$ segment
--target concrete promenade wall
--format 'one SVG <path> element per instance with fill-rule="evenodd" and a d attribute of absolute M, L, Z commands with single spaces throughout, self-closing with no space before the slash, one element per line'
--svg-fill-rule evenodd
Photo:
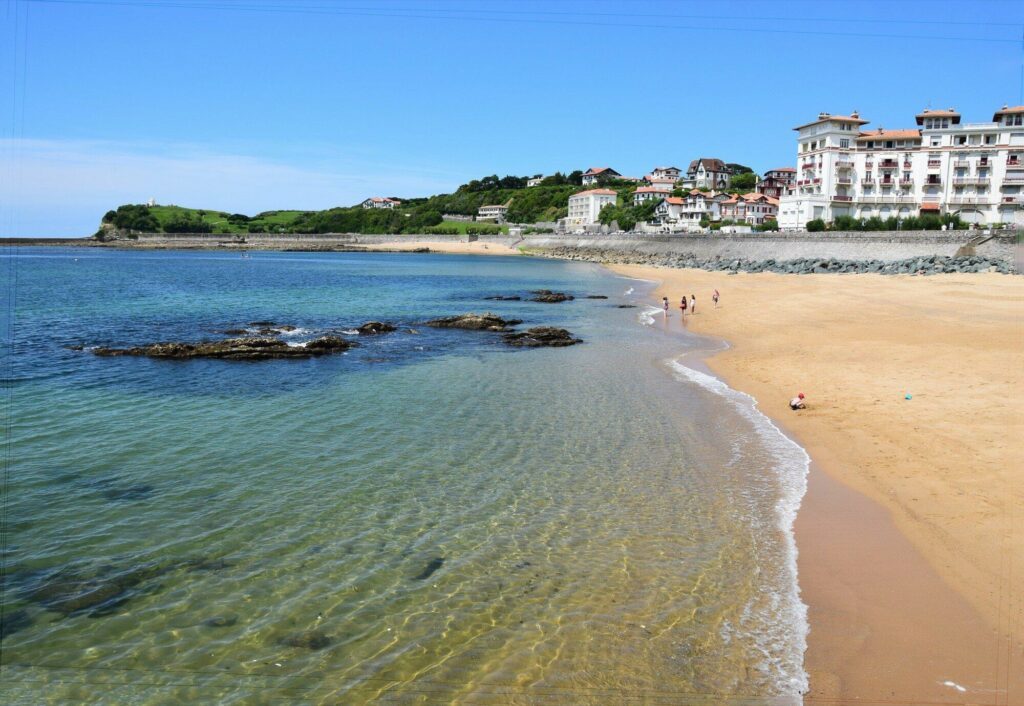
<path fill-rule="evenodd" d="M 959 248 L 982 232 L 978 231 L 903 231 L 899 232 L 854 232 L 682 235 L 584 234 L 527 235 L 518 240 L 505 235 L 477 237 L 480 241 L 516 246 L 531 250 L 550 250 L 566 248 L 660 255 L 690 255 L 703 259 L 787 260 L 805 258 L 893 261 L 917 257 L 954 256 Z M 421 240 L 437 242 L 461 242 L 467 239 L 462 235 L 271 234 L 244 234 L 244 243 L 235 236 L 222 234 L 176 234 L 154 233 L 140 235 L 138 240 L 119 243 L 147 247 L 228 247 L 242 249 L 329 249 L 337 247 L 371 248 L 398 240 Z M 997 236 L 975 248 L 979 256 L 1014 262 L 1017 236 L 1011 233 Z"/>

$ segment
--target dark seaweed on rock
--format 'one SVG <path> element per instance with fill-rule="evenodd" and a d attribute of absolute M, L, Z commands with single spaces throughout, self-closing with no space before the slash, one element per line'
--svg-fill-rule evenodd
<path fill-rule="evenodd" d="M 279 640 L 279 644 L 291 647 L 312 650 L 320 650 L 329 646 L 332 642 L 332 638 L 321 631 L 317 630 L 310 630 L 284 637 Z"/>
<path fill-rule="evenodd" d="M 259 360 L 293 358 L 308 358 L 347 350 L 356 344 L 336 336 L 324 336 L 313 340 L 302 346 L 290 346 L 285 342 L 275 338 L 252 337 L 227 339 L 220 341 L 192 343 L 172 342 L 151 344 L 126 349 L 106 348 L 95 348 L 94 355 L 105 357 L 124 356 L 136 356 L 171 359 L 182 359 L 209 358 L 228 360 Z"/>
<path fill-rule="evenodd" d="M 530 301 L 545 303 L 558 303 L 566 301 L 570 301 L 575 298 L 571 295 L 560 292 L 556 292 L 546 289 L 541 289 L 530 292 L 536 295 Z"/>
<path fill-rule="evenodd" d="M 450 328 L 471 330 L 506 331 L 512 326 L 519 324 L 521 320 L 507 320 L 491 313 L 480 314 L 471 313 L 440 318 L 426 322 L 427 326 L 438 328 Z"/>
<path fill-rule="evenodd" d="M 414 577 L 414 580 L 424 580 L 428 578 L 439 569 L 444 564 L 445 558 L 443 557 L 433 557 L 428 563 L 421 572 Z"/>
<path fill-rule="evenodd" d="M 545 326 L 532 328 L 524 332 L 507 333 L 502 337 L 508 345 L 518 347 L 563 347 L 582 343 L 582 339 L 576 338 L 565 329 Z"/>

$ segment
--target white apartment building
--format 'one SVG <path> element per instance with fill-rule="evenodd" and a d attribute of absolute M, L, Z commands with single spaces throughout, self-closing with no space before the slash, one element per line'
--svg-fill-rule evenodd
<path fill-rule="evenodd" d="M 671 227 L 680 223 L 685 202 L 683 197 L 666 197 L 659 202 L 655 209 L 654 218 L 656 223 L 662 225 Z"/>
<path fill-rule="evenodd" d="M 488 220 L 493 220 L 497 222 L 505 221 L 504 220 L 508 210 L 508 205 L 497 204 L 495 205 L 483 205 L 478 210 L 477 221 Z"/>
<path fill-rule="evenodd" d="M 362 207 L 368 209 L 372 208 L 383 209 L 392 209 L 401 204 L 400 200 L 382 197 L 371 197 L 362 202 Z"/>
<path fill-rule="evenodd" d="M 635 191 L 633 197 L 634 206 L 640 205 L 651 200 L 660 200 L 672 195 L 673 187 L 663 184 L 638 187 Z"/>
<path fill-rule="evenodd" d="M 542 175 L 537 177 L 532 177 L 527 180 L 527 188 L 532 187 L 540 185 L 544 178 Z"/>
<path fill-rule="evenodd" d="M 912 217 L 923 213 L 956 214 L 969 223 L 1013 223 L 1024 225 L 1024 106 L 1004 107 L 993 115 L 992 122 L 964 123 L 956 110 L 925 110 L 916 116 L 917 128 L 861 130 L 867 122 L 855 112 L 848 116 L 821 113 L 816 120 L 793 129 L 798 133 L 798 174 L 792 190 L 780 199 L 778 222 L 783 230 L 800 230 L 812 219 L 831 221 L 842 215 L 864 218 Z"/>
<path fill-rule="evenodd" d="M 617 201 L 617 192 L 610 189 L 594 189 L 578 193 L 570 197 L 568 203 L 568 213 L 566 222 L 567 226 L 579 226 L 592 225 L 598 222 L 598 216 L 602 208 L 609 204 L 615 205 Z"/>

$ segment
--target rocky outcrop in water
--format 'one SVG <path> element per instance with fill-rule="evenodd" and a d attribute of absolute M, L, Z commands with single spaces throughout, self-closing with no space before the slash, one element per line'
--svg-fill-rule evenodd
<path fill-rule="evenodd" d="M 438 328 L 447 328 L 504 332 L 513 326 L 522 322 L 518 320 L 507 320 L 490 313 L 480 314 L 470 313 L 440 318 L 426 322 L 427 326 Z"/>
<path fill-rule="evenodd" d="M 433 557 L 428 563 L 421 572 L 414 577 L 414 580 L 424 580 L 428 578 L 444 565 L 445 557 Z"/>
<path fill-rule="evenodd" d="M 396 327 L 392 324 L 376 321 L 371 321 L 366 323 L 365 323 L 357 328 L 359 335 L 376 335 L 395 331 Z"/>
<path fill-rule="evenodd" d="M 484 297 L 485 300 L 508 301 L 520 301 L 523 297 L 516 295 L 496 295 L 492 296 Z"/>
<path fill-rule="evenodd" d="M 699 258 L 691 253 L 658 254 L 593 248 L 557 247 L 536 252 L 540 255 L 560 259 L 590 261 L 606 264 L 633 264 L 677 268 L 699 269 L 729 273 L 744 272 L 772 272 L 782 274 L 841 274 L 870 273 L 886 275 L 995 272 L 1009 274 L 1016 272 L 1012 265 L 1003 260 L 979 256 L 961 257 L 942 256 L 916 257 L 893 261 L 873 260 L 852 260 L 833 258 L 803 258 L 787 260 L 752 260 L 740 258 Z"/>
<path fill-rule="evenodd" d="M 516 347 L 563 347 L 582 343 L 582 339 L 575 338 L 567 329 L 543 326 L 529 329 L 523 332 L 507 333 L 503 337 L 506 344 Z"/>
<path fill-rule="evenodd" d="M 532 291 L 531 293 L 535 295 L 530 301 L 545 303 L 559 303 L 574 300 L 574 296 L 560 292 L 556 292 L 546 289 Z"/>
<path fill-rule="evenodd" d="M 323 336 L 300 346 L 291 346 L 279 339 L 264 337 L 233 338 L 217 341 L 192 343 L 176 342 L 164 342 L 123 349 L 102 347 L 92 350 L 95 355 L 104 357 L 123 356 L 138 356 L 169 359 L 183 359 L 210 358 L 228 360 L 262 360 L 288 358 L 300 359 L 341 352 L 350 349 L 354 344 L 337 336 Z"/>

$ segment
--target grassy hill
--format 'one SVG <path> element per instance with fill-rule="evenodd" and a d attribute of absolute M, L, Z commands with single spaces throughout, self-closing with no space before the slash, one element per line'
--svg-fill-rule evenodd
<path fill-rule="evenodd" d="M 454 193 L 404 200 L 398 209 L 364 209 L 359 205 L 316 211 L 283 210 L 262 212 L 254 216 L 209 209 L 198 209 L 172 205 L 149 206 L 139 205 L 124 205 L 105 214 L 102 222 L 123 230 L 147 232 L 202 232 L 232 234 L 274 232 L 395 234 L 428 232 L 429 228 L 441 225 L 458 229 L 460 233 L 471 227 L 482 225 L 459 222 L 443 222 L 442 214 L 475 215 L 481 206 L 499 204 L 508 205 L 508 221 L 516 223 L 534 223 L 542 221 L 554 221 L 567 215 L 568 197 L 586 188 L 559 176 L 559 183 L 525 188 L 525 178 L 506 177 L 503 181 L 493 177 L 463 185 Z M 629 204 L 635 184 L 618 183 L 611 186 L 619 191 L 622 205 Z"/>

